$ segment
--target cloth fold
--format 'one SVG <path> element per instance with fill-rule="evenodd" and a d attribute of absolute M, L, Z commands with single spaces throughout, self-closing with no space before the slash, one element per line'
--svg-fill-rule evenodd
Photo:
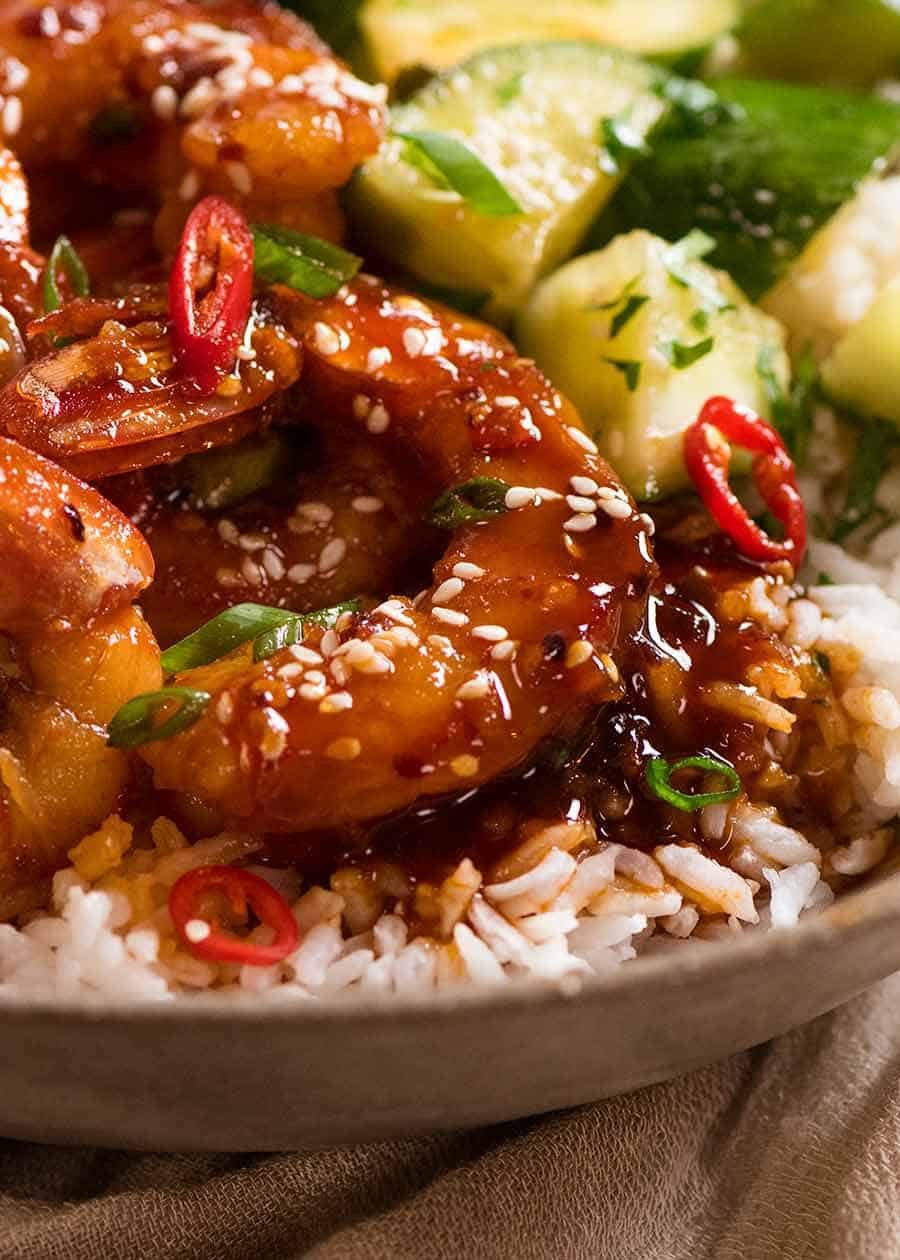
<path fill-rule="evenodd" d="M 0 1142 L 0 1257 L 4 1260 L 276 1260 L 310 1256 L 320 1260 L 417 1260 L 426 1255 L 452 1260 L 887 1260 L 900 1257 L 900 972 L 839 1010 L 771 1043 L 674 1082 L 569 1112 L 481 1129 L 323 1152 L 275 1155 L 139 1154 Z"/>

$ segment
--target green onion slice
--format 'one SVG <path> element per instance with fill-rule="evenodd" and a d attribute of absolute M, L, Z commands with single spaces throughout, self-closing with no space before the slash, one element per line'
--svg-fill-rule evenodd
<path fill-rule="evenodd" d="M 427 520 L 438 527 L 451 530 L 463 525 L 479 522 L 500 515 L 507 510 L 505 500 L 510 487 L 508 483 L 492 477 L 477 477 L 449 489 L 437 498 L 429 510 Z"/>
<path fill-rule="evenodd" d="M 90 292 L 90 283 L 88 273 L 80 257 L 67 236 L 59 235 L 54 243 L 44 272 L 42 294 L 45 313 L 49 313 L 59 308 L 63 301 L 57 281 L 57 275 L 60 270 L 64 271 L 78 297 L 87 297 Z"/>
<path fill-rule="evenodd" d="M 300 642 L 304 639 L 310 627 L 315 626 L 325 629 L 333 627 L 340 616 L 345 613 L 359 612 L 360 600 L 349 600 L 305 614 L 289 614 L 287 619 L 260 634 L 253 642 L 253 661 L 258 662 L 284 648 Z"/>
<path fill-rule="evenodd" d="M 447 134 L 429 130 L 393 131 L 395 137 L 405 142 L 408 161 L 432 175 L 436 173 L 441 181 L 456 192 L 478 213 L 486 217 L 502 217 L 524 213 L 522 207 L 512 196 L 495 174 L 465 143 Z"/>
<path fill-rule="evenodd" d="M 710 805 L 722 803 L 732 800 L 740 793 L 742 786 L 740 778 L 732 766 L 714 757 L 706 755 L 695 755 L 671 762 L 662 757 L 653 757 L 645 766 L 645 780 L 650 791 L 661 800 L 685 812 L 693 812 Z M 714 773 L 725 779 L 729 787 L 719 791 L 692 794 L 680 791 L 671 785 L 671 778 L 683 769 L 692 769 Z"/>
<path fill-rule="evenodd" d="M 276 225 L 258 223 L 251 226 L 254 242 L 254 274 L 265 284 L 281 284 L 314 298 L 330 297 L 356 275 L 362 263 L 361 258 L 329 242 Z"/>
<path fill-rule="evenodd" d="M 139 695 L 121 707 L 107 725 L 108 745 L 118 748 L 130 748 L 169 738 L 188 728 L 198 720 L 211 700 L 211 693 L 187 687 L 174 686 Z M 158 726 L 153 722 L 160 709 L 168 707 L 174 700 L 179 702 L 177 710 Z"/>
<path fill-rule="evenodd" d="M 227 609 L 169 648 L 162 654 L 161 663 L 164 671 L 171 674 L 205 665 L 219 659 L 235 649 L 297 616 L 294 612 L 251 603 L 242 603 Z"/>

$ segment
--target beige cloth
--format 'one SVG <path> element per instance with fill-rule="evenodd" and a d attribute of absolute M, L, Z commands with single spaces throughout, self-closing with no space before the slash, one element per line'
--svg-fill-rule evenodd
<path fill-rule="evenodd" d="M 327 1153 L 254 1156 L 140 1155 L 0 1142 L 0 1257 L 9 1260 L 272 1260 L 308 1256 L 321 1260 L 588 1260 L 893 1260 L 900 1257 L 900 973 L 847 1006 L 779 1040 L 684 1079 L 575 1111 L 474 1132 L 392 1142 Z"/>

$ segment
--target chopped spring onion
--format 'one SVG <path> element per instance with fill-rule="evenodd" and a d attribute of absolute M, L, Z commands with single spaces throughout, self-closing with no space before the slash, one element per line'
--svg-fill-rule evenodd
<path fill-rule="evenodd" d="M 57 281 L 58 272 L 63 269 L 78 297 L 87 297 L 90 292 L 90 283 L 88 273 L 80 257 L 67 236 L 59 235 L 54 243 L 44 272 L 42 294 L 45 313 L 49 313 L 59 308 L 64 303 Z"/>
<path fill-rule="evenodd" d="M 434 501 L 426 517 L 430 523 L 446 530 L 496 517 L 506 511 L 506 496 L 510 488 L 509 484 L 498 479 L 487 477 L 477 477 L 447 490 Z"/>
<path fill-rule="evenodd" d="M 361 258 L 329 242 L 276 225 L 257 223 L 252 226 L 254 245 L 254 273 L 265 284 L 281 284 L 314 298 L 322 298 L 332 296 L 357 273 L 362 263 Z"/>
<path fill-rule="evenodd" d="M 707 355 L 714 347 L 714 337 L 709 337 L 693 345 L 689 345 L 675 341 L 662 344 L 660 348 L 672 366 L 677 370 L 684 370 Z"/>
<path fill-rule="evenodd" d="M 253 657 L 255 662 L 261 661 L 281 649 L 302 642 L 311 626 L 330 629 L 342 614 L 357 612 L 360 607 L 360 600 L 349 600 L 305 614 L 292 614 L 285 620 L 260 634 L 253 642 Z"/>
<path fill-rule="evenodd" d="M 629 392 L 634 392 L 638 387 L 640 380 L 642 365 L 640 360 L 622 360 L 606 357 L 602 360 L 623 374 Z"/>
<path fill-rule="evenodd" d="M 626 299 L 625 303 L 612 319 L 610 324 L 609 339 L 614 339 L 620 332 L 649 300 L 649 296 L 642 294 L 633 294 Z"/>
<path fill-rule="evenodd" d="M 405 142 L 407 160 L 425 171 L 456 192 L 478 213 L 486 217 L 502 217 L 524 213 L 522 208 L 492 171 L 465 143 L 447 134 L 430 130 L 394 131 L 395 137 Z"/>
<path fill-rule="evenodd" d="M 225 610 L 167 649 L 162 655 L 161 662 L 164 672 L 171 674 L 205 665 L 221 658 L 231 651 L 283 623 L 296 617 L 296 613 L 267 606 L 250 603 L 242 603 Z"/>
<path fill-rule="evenodd" d="M 662 757 L 652 757 L 645 767 L 645 777 L 648 788 L 659 799 L 685 812 L 693 812 L 710 805 L 727 802 L 739 795 L 742 786 L 740 778 L 732 766 L 710 755 L 695 755 L 671 762 Z M 703 793 L 685 793 L 672 786 L 671 779 L 676 773 L 687 768 L 717 774 L 726 780 L 728 787 L 722 790 Z"/>
<path fill-rule="evenodd" d="M 136 696 L 120 708 L 107 725 L 108 745 L 118 748 L 132 748 L 148 743 L 169 738 L 188 728 L 198 720 L 211 700 L 210 693 L 192 688 L 175 686 Z M 153 721 L 159 712 L 178 701 L 178 709 L 158 726 Z"/>
<path fill-rule="evenodd" d="M 604 150 L 602 164 L 607 173 L 614 175 L 619 173 L 623 164 L 649 154 L 649 148 L 643 141 L 640 134 L 626 119 L 608 117 L 601 120 L 599 127 L 599 141 Z"/>

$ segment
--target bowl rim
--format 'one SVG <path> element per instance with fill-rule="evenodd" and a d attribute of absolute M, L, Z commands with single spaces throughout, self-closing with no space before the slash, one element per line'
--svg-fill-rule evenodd
<path fill-rule="evenodd" d="M 864 886 L 841 893 L 830 907 L 810 914 L 792 927 L 743 932 L 732 939 L 703 945 L 686 940 L 665 953 L 638 959 L 593 976 L 542 980 L 527 978 L 502 986 L 461 985 L 430 993 L 320 997 L 298 1006 L 261 1003 L 257 994 L 200 997 L 164 1000 L 99 995 L 86 999 L 0 997 L 0 1012 L 6 1027 L 35 1021 L 85 1024 L 122 1023 L 184 1025 L 194 1021 L 308 1026 L 362 1024 L 369 1026 L 402 1020 L 412 1025 L 454 1020 L 464 1013 L 482 1014 L 493 1010 L 551 1007 L 561 1003 L 592 1004 L 628 989 L 653 991 L 666 982 L 683 988 L 738 968 L 785 961 L 837 935 L 864 933 L 893 918 L 900 920 L 900 873 L 898 869 Z"/>

